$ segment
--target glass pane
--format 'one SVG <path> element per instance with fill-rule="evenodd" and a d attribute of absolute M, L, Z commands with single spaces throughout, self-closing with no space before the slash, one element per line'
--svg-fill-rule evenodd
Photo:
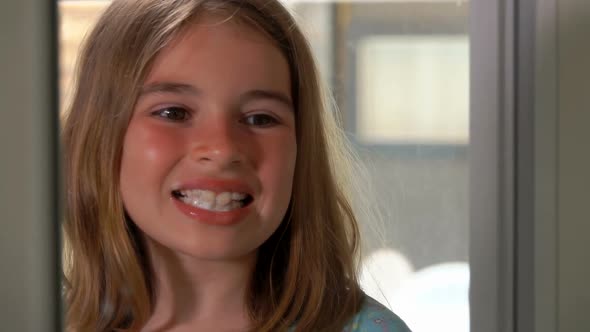
<path fill-rule="evenodd" d="M 457 0 L 355 1 L 310 1 L 284 0 L 300 19 L 314 49 L 323 76 L 333 93 L 351 140 L 370 174 L 367 185 L 375 193 L 370 196 L 377 218 L 361 221 L 365 235 L 362 268 L 362 283 L 365 291 L 401 316 L 414 332 L 437 331 L 469 331 L 468 289 L 469 285 L 468 247 L 469 239 L 468 209 L 469 205 L 468 186 L 468 97 L 469 40 L 467 34 L 468 1 Z M 61 80 L 62 107 L 68 103 L 70 86 L 79 44 L 108 1 L 60 1 L 61 27 Z"/>
<path fill-rule="evenodd" d="M 304 21 L 313 45 L 331 46 L 332 52 L 317 52 L 323 71 L 334 93 L 351 139 L 371 176 L 369 185 L 372 189 L 377 216 L 370 220 L 363 220 L 365 242 L 362 269 L 362 283 L 365 291 L 400 315 L 414 332 L 449 331 L 465 331 L 469 330 L 468 197 L 469 93 L 469 42 L 467 29 L 468 1 L 339 1 L 319 3 L 315 1 L 289 1 Z M 326 13 L 322 18 L 306 14 L 320 8 Z"/>

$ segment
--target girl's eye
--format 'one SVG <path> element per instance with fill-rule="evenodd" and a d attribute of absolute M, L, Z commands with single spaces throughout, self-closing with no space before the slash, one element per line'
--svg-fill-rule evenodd
<path fill-rule="evenodd" d="M 272 126 L 278 123 L 278 121 L 273 117 L 267 114 L 252 114 L 244 118 L 243 122 L 248 125 L 258 127 L 267 127 Z"/>
<path fill-rule="evenodd" d="M 161 109 L 154 112 L 152 114 L 170 121 L 176 122 L 180 122 L 188 120 L 190 115 L 188 111 L 180 107 L 167 107 L 162 109 Z"/>

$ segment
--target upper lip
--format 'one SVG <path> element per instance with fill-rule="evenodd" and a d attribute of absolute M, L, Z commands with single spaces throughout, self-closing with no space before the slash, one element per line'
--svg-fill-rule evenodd
<path fill-rule="evenodd" d="M 253 197 L 254 191 L 250 185 L 246 182 L 242 180 L 236 179 L 205 178 L 201 178 L 182 182 L 172 191 L 194 190 L 194 189 L 211 191 L 216 193 L 227 192 L 233 192 L 244 193 Z"/>

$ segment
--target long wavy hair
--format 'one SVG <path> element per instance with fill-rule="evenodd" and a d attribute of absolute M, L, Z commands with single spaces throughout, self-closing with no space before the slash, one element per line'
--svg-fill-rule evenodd
<path fill-rule="evenodd" d="M 77 331 L 138 331 L 151 315 L 154 302 L 150 268 L 138 230 L 126 216 L 119 189 L 123 138 L 144 80 L 154 59 L 168 43 L 202 15 L 213 14 L 253 27 L 270 38 L 282 52 L 289 63 L 296 114 L 297 161 L 290 207 L 277 231 L 259 248 L 256 268 L 249 289 L 247 304 L 253 331 L 283 331 L 294 325 L 297 331 L 339 331 L 360 308 L 362 295 L 357 279 L 359 230 L 349 195 L 353 157 L 320 83 L 319 75 L 308 43 L 289 12 L 277 0 L 115 0 L 108 6 L 87 38 L 79 58 L 73 100 L 65 115 L 62 132 L 64 155 L 66 206 L 64 228 L 64 276 L 67 329 Z"/>

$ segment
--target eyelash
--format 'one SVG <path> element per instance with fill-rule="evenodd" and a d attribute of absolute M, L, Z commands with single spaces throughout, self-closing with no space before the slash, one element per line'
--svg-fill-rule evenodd
<path fill-rule="evenodd" d="M 168 121 L 175 122 L 183 122 L 189 119 L 190 119 L 190 112 L 183 108 L 184 107 L 173 106 L 171 107 L 166 107 L 152 112 L 152 115 L 162 118 Z M 173 119 L 168 116 L 164 115 L 165 114 L 169 114 L 173 111 L 178 112 L 182 112 L 184 118 L 180 119 Z"/>
<path fill-rule="evenodd" d="M 152 115 L 162 118 L 167 121 L 174 122 L 184 122 L 190 119 L 191 115 L 189 111 L 182 107 L 175 106 L 171 106 L 156 110 L 157 111 L 152 112 Z M 264 128 L 270 127 L 276 125 L 280 123 L 278 119 L 270 114 L 264 113 L 255 113 L 251 114 L 248 114 L 243 117 L 240 122 L 249 126 Z M 266 123 L 262 124 L 255 124 L 248 121 L 256 118 L 260 118 L 262 117 Z M 170 115 L 173 112 L 182 112 L 182 118 L 171 118 Z"/>
<path fill-rule="evenodd" d="M 279 124 L 279 120 L 275 117 L 266 113 L 255 113 L 253 114 L 249 114 L 244 117 L 241 121 L 243 123 L 250 126 L 262 128 L 265 128 L 273 126 Z M 267 122 L 264 124 L 258 125 L 250 123 L 248 123 L 248 119 L 252 119 L 255 117 L 263 117 Z"/>

